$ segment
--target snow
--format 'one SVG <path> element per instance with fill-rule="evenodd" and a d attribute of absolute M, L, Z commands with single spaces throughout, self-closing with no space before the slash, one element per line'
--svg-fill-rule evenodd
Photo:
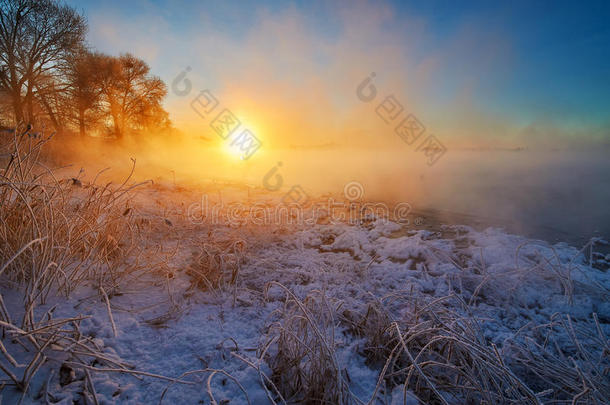
<path fill-rule="evenodd" d="M 112 312 L 119 336 L 114 337 L 105 303 L 92 288 L 82 288 L 67 299 L 55 297 L 38 309 L 40 315 L 55 305 L 54 318 L 83 316 L 79 329 L 109 356 L 133 365 L 135 370 L 177 379 L 189 371 L 207 369 L 224 370 L 244 387 L 252 404 L 269 403 L 258 372 L 238 357 L 257 363 L 257 351 L 267 340 L 268 327 L 276 318 L 274 311 L 282 308 L 287 293 L 277 286 L 267 287 L 271 281 L 282 283 L 301 299 L 317 290 L 342 303 L 342 309 L 356 314 L 365 312 L 368 304 L 396 292 L 409 291 L 441 298 L 454 291 L 466 301 L 473 300 L 471 308 L 480 319 L 487 338 L 507 354 L 511 348 L 506 342 L 521 338 L 517 332 L 528 325 L 545 325 L 558 313 L 569 314 L 576 322 L 590 322 L 594 313 L 598 314 L 604 333 L 610 333 L 610 279 L 606 270 L 591 267 L 585 254 L 563 242 L 552 246 L 543 241 L 531 240 L 496 229 L 476 230 L 466 226 L 446 226 L 439 230 L 417 230 L 389 221 L 377 220 L 368 225 L 338 224 L 319 224 L 288 230 L 283 226 L 237 227 L 205 224 L 195 226 L 179 213 L 171 217 L 172 228 L 158 238 L 169 246 L 180 243 L 180 251 L 169 264 L 175 275 L 169 282 L 151 273 L 125 286 L 121 294 L 111 296 Z M 91 370 L 91 375 L 99 403 L 158 403 L 164 390 L 163 404 L 209 403 L 206 385 L 210 370 L 181 377 L 195 385 L 173 384 L 160 378 Z M 194 253 L 210 238 L 220 242 L 240 238 L 248 244 L 235 292 L 231 286 L 220 292 L 211 292 L 192 287 L 187 269 Z M 350 391 L 366 403 L 375 389 L 380 368 L 367 365 L 361 349 L 364 343 L 337 322 L 336 332 L 339 361 L 350 377 Z M 82 403 L 84 371 L 76 369 L 74 381 L 62 387 L 59 380 L 60 361 L 49 360 L 33 380 L 25 403 L 44 403 L 44 389 L 60 404 Z M 217 403 L 246 404 L 246 397 L 231 378 L 217 372 L 211 381 L 211 389 Z M 19 311 L 19 296 L 10 285 L 3 285 L 1 291 L 9 309 Z M 385 394 L 391 404 L 403 403 L 403 386 L 398 385 Z M 0 394 L 6 403 L 18 402 L 21 394 L 8 385 Z M 2 342 L 18 359 L 27 355 L 6 335 Z M 406 316 L 408 309 L 397 304 L 389 309 L 397 319 Z M 413 394 L 406 392 L 407 404 L 418 403 Z M 568 292 L 563 281 L 570 279 L 574 289 Z M 263 360 L 261 370 L 270 376 L 269 367 Z"/>

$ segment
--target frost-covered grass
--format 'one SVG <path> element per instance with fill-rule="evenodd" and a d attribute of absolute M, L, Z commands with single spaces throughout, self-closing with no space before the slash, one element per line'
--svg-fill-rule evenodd
<path fill-rule="evenodd" d="M 274 380 L 282 394 L 303 401 L 307 399 L 335 403 L 356 403 L 389 395 L 400 403 L 409 399 L 425 403 L 604 403 L 610 393 L 608 379 L 608 279 L 605 272 L 588 267 L 581 252 L 566 246 L 553 247 L 493 230 L 478 232 L 466 227 L 445 228 L 443 233 L 415 232 L 405 237 L 389 238 L 380 235 L 391 234 L 392 224 L 377 223 L 370 229 L 339 226 L 303 231 L 300 236 L 316 247 L 319 236 L 329 232 L 334 235 L 331 247 L 347 250 L 375 261 L 363 274 L 356 265 L 346 274 L 334 273 L 307 293 L 301 301 L 288 291 L 277 324 L 272 324 L 275 348 L 269 362 Z M 367 365 L 378 372 L 375 390 L 368 396 L 356 396 L 345 387 L 352 371 L 335 359 L 351 339 L 360 343 L 352 352 L 364 358 Z M 597 312 L 605 314 L 602 325 Z M 347 342 L 335 336 L 342 333 Z"/>
<path fill-rule="evenodd" d="M 78 315 L 59 318 L 54 316 L 55 306 L 45 305 L 60 299 L 67 300 L 84 287 L 93 288 L 106 305 L 109 319 L 116 334 L 110 303 L 110 299 L 121 287 L 139 276 L 144 265 L 148 269 L 159 264 L 149 256 L 144 264 L 141 259 L 146 256 L 146 244 L 129 206 L 129 191 L 138 185 L 127 185 L 129 178 L 121 185 L 97 185 L 95 181 L 85 186 L 78 177 L 59 180 L 40 158 L 41 150 L 50 138 L 19 136 L 17 129 L 3 146 L 3 166 L 0 175 L 0 275 L 3 287 L 12 293 L 11 302 L 4 302 L 4 294 L 0 295 L 0 328 L 6 344 L 0 344 L 0 353 L 4 361 L 0 363 L 0 368 L 4 375 L 3 386 L 13 386 L 25 396 L 30 391 L 30 383 L 44 364 L 54 360 L 65 365 L 64 370 L 69 369 L 68 364 L 74 364 L 84 369 L 91 360 L 102 360 L 115 367 L 127 369 L 121 361 L 104 356 L 95 341 L 81 333 L 80 325 L 84 318 Z"/>
<path fill-rule="evenodd" d="M 41 165 L 38 155 L 44 140 L 15 138 L 9 143 L 10 153 L 2 162 L 0 189 L 0 339 L 1 403 L 250 403 L 417 404 L 539 403 L 602 404 L 610 397 L 610 309 L 608 268 L 595 256 L 596 240 L 579 250 L 564 244 L 551 245 L 492 229 L 478 231 L 466 226 L 447 226 L 432 230 L 417 230 L 382 219 L 353 224 L 230 226 L 189 222 L 183 203 L 197 196 L 175 186 L 122 184 L 99 184 L 99 178 L 63 178 Z"/>

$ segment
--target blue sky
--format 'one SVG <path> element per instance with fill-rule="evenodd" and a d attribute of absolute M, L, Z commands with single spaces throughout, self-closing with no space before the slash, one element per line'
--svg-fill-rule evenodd
<path fill-rule="evenodd" d="M 406 15 L 420 15 L 431 25 L 432 42 L 425 45 L 432 48 L 439 45 L 462 27 L 469 24 L 476 27 L 481 34 L 495 35 L 507 42 L 511 51 L 511 69 L 492 79 L 499 81 L 498 86 L 490 86 L 490 91 L 481 90 L 480 99 L 501 111 L 510 111 L 526 122 L 541 116 L 593 124 L 608 123 L 610 107 L 610 1 L 513 1 L 509 2 L 477 1 L 456 2 L 448 1 L 429 1 L 425 2 L 396 2 L 396 8 Z"/>
<path fill-rule="evenodd" d="M 70 2 L 88 17 L 91 26 L 90 41 L 93 46 L 108 53 L 132 52 L 148 61 L 156 74 L 168 82 L 186 65 L 195 65 L 199 75 L 221 87 L 226 79 L 221 72 L 228 66 L 239 78 L 244 73 L 234 66 L 240 63 L 240 58 L 223 54 L 213 44 L 222 43 L 241 54 L 252 56 L 260 45 L 262 54 L 271 50 L 265 47 L 268 38 L 275 48 L 284 41 L 295 54 L 308 52 L 308 58 L 322 66 L 335 55 L 323 52 L 327 44 L 334 54 L 357 40 L 360 47 L 351 49 L 349 55 L 366 53 L 368 46 L 377 56 L 377 67 L 362 57 L 357 58 L 346 70 L 361 62 L 372 69 L 386 69 L 399 77 L 402 64 L 404 71 L 402 92 L 413 92 L 414 86 L 425 93 L 418 106 L 422 114 L 432 121 L 439 117 L 439 126 L 451 126 L 451 116 L 474 116 L 495 122 L 484 128 L 496 128 L 499 122 L 512 129 L 538 125 L 580 134 L 592 131 L 607 140 L 610 115 L 610 2 L 526 1 L 501 2 L 479 1 L 456 2 L 446 1 L 369 3 L 357 2 L 330 3 L 310 1 L 284 2 L 246 2 L 128 1 L 86 1 Z M 423 77 L 411 73 L 432 65 L 432 77 L 424 87 L 417 82 Z M 392 58 L 379 57 L 384 41 L 391 43 Z M 321 51 L 299 49 L 310 40 L 320 44 Z M 259 42 L 241 50 L 240 45 L 252 40 L 257 37 Z M 468 113 L 455 105 L 467 98 Z M 359 29 L 360 24 L 365 35 L 345 34 Z M 287 16 L 295 21 L 294 25 L 281 23 Z M 189 45 L 178 53 L 181 43 Z"/>

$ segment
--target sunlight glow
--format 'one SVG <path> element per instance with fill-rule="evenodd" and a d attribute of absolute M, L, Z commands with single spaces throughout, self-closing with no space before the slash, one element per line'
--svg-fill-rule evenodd
<path fill-rule="evenodd" d="M 232 141 L 222 142 L 222 149 L 225 155 L 231 159 L 242 160 L 244 160 L 243 153 L 241 150 L 240 146 L 235 144 L 234 145 Z"/>
<path fill-rule="evenodd" d="M 242 123 L 238 129 L 226 140 L 221 143 L 221 148 L 224 154 L 233 160 L 249 160 L 249 154 L 255 150 L 262 142 L 260 127 L 256 125 L 253 125 L 251 120 L 246 121 L 242 119 Z"/>

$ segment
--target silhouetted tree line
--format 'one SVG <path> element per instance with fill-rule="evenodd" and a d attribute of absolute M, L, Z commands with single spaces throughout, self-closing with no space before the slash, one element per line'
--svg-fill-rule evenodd
<path fill-rule="evenodd" d="M 93 51 L 87 48 L 85 41 L 87 26 L 86 19 L 70 7 L 54 0 L 0 0 L 0 114 L 5 121 L 33 125 L 44 123 L 51 125 L 59 132 L 78 132 L 82 137 L 91 131 L 121 139 L 126 135 L 150 129 L 165 129 L 170 127 L 169 116 L 160 103 L 168 92 L 162 79 L 151 75 L 149 65 L 129 53 L 116 57 Z"/>

